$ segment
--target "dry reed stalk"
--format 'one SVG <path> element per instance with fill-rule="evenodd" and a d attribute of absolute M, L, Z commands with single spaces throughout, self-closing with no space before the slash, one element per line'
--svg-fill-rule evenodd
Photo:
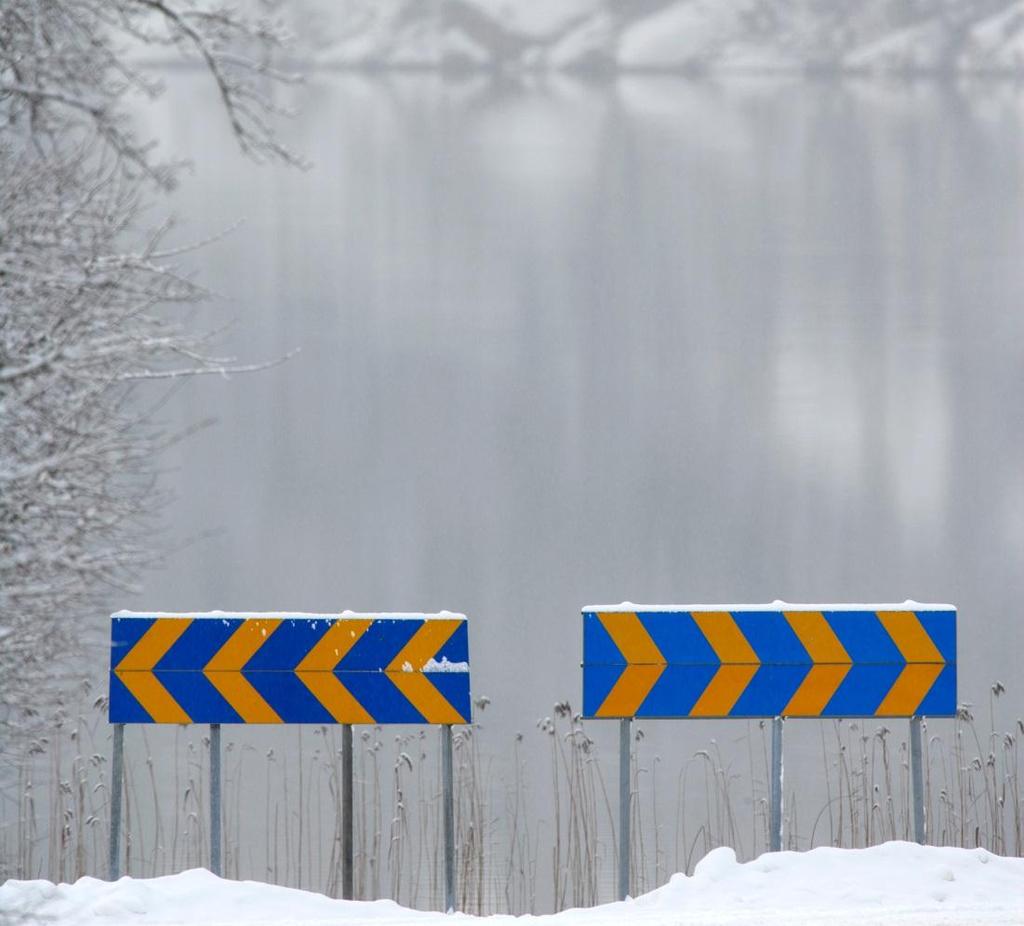
<path fill-rule="evenodd" d="M 550 741 L 548 778 L 536 795 L 530 790 L 521 736 L 511 741 L 510 781 L 493 786 L 493 758 L 479 724 L 458 732 L 456 765 L 460 891 L 464 907 L 475 912 L 534 912 L 548 864 L 555 907 L 599 902 L 615 870 L 615 812 L 604 783 L 604 757 L 566 701 L 549 717 L 537 724 Z M 74 713 L 60 701 L 44 736 L 5 748 L 10 774 L 0 780 L 0 875 L 17 877 L 75 878 L 85 874 L 104 876 L 109 825 L 106 702 L 81 689 Z M 660 756 L 651 754 L 641 732 L 633 746 L 630 825 L 634 839 L 631 863 L 636 891 L 661 883 L 672 867 L 689 871 L 698 856 L 720 844 L 732 844 L 744 858 L 762 848 L 768 758 L 765 728 L 748 726 L 746 739 L 723 749 L 714 741 L 680 766 L 673 788 L 665 788 Z M 261 825 L 255 826 L 241 813 L 246 744 L 226 744 L 225 871 L 337 893 L 341 818 L 335 731 L 314 729 L 312 751 L 294 768 L 268 750 L 260 783 L 264 793 Z M 357 881 L 362 897 L 380 896 L 381 885 L 406 904 L 437 906 L 441 869 L 440 756 L 426 746 L 425 731 L 404 732 L 394 739 L 390 778 L 381 780 L 385 761 L 377 729 L 360 735 L 357 789 Z M 924 779 L 930 841 L 1016 854 L 1023 851 L 1019 751 L 1024 721 L 1004 733 L 982 729 L 967 706 L 952 721 L 932 720 L 926 726 Z M 825 839 L 831 845 L 858 846 L 910 835 L 912 819 L 907 741 L 884 725 L 872 730 L 859 721 L 842 721 L 820 731 L 825 806 L 810 808 L 793 793 L 787 794 L 787 846 L 805 848 Z M 130 736 L 125 778 L 124 847 L 125 872 L 149 876 L 205 863 L 208 858 L 206 787 L 209 741 L 155 728 Z M 737 813 L 735 795 L 749 775 L 750 818 Z M 1003 688 L 992 687 L 986 719 L 991 726 Z M 665 841 L 665 813 L 674 812 L 675 839 Z M 735 746 L 745 752 L 743 776 L 733 771 Z M 549 808 L 551 825 L 537 816 L 536 807 Z M 259 869 L 252 860 L 263 849 Z"/>

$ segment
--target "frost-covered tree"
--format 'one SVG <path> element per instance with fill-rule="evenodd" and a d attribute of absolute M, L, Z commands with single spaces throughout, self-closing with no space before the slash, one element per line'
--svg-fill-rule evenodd
<path fill-rule="evenodd" d="M 267 66 L 268 51 L 281 37 L 270 21 L 249 14 L 268 10 L 255 4 L 244 14 L 222 5 L 174 0 L 20 0 L 0 5 L 0 708 L 25 706 L 27 693 L 52 679 L 52 656 L 103 588 L 124 586 L 154 554 L 146 535 L 159 499 L 154 482 L 154 458 L 164 438 L 150 417 L 163 397 L 139 389 L 139 382 L 239 369 L 210 354 L 202 335 L 191 333 L 179 311 L 202 296 L 200 289 L 175 271 L 177 254 L 162 248 L 160 230 L 145 236 L 136 225 L 142 203 L 174 182 L 174 166 L 155 161 L 149 140 L 138 137 L 127 111 L 130 96 L 158 94 L 158 84 L 135 64 L 140 54 L 164 46 L 197 58 L 207 70 L 241 147 L 253 157 L 296 160 L 271 130 L 274 113 L 266 88 L 282 76 Z"/>

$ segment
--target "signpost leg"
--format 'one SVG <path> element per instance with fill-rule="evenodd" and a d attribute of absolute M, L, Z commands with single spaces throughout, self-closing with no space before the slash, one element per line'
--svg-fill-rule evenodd
<path fill-rule="evenodd" d="M 221 876 L 221 851 L 222 847 L 221 824 L 221 724 L 210 724 L 210 871 L 217 876 Z"/>
<path fill-rule="evenodd" d="M 621 901 L 630 896 L 630 862 L 631 858 L 630 841 L 630 809 L 631 799 L 630 776 L 630 752 L 631 722 L 630 718 L 621 718 L 620 723 L 619 764 L 619 839 L 618 896 Z"/>
<path fill-rule="evenodd" d="M 783 717 L 777 716 L 772 719 L 771 762 L 771 786 L 769 834 L 770 842 L 770 851 L 777 852 L 782 850 L 782 812 L 783 790 Z"/>
<path fill-rule="evenodd" d="M 914 813 L 914 839 L 919 844 L 924 845 L 926 837 L 926 828 L 924 800 L 922 752 L 922 717 L 913 715 L 910 719 L 910 764 L 912 788 L 912 797 Z"/>
<path fill-rule="evenodd" d="M 113 727 L 113 741 L 111 771 L 109 856 L 109 877 L 112 882 L 120 878 L 120 839 L 124 772 L 123 774 L 124 723 L 115 723 Z"/>
<path fill-rule="evenodd" d="M 342 897 L 349 900 L 353 899 L 353 829 L 354 825 L 353 810 L 353 735 L 352 724 L 343 724 L 341 729 L 342 743 L 342 779 L 341 786 L 343 825 L 342 836 Z"/>
<path fill-rule="evenodd" d="M 453 755 L 452 726 L 444 723 L 441 728 L 443 808 L 444 850 L 444 871 L 445 911 L 450 913 L 455 911 L 455 894 L 454 871 L 455 867 L 453 783 Z"/>

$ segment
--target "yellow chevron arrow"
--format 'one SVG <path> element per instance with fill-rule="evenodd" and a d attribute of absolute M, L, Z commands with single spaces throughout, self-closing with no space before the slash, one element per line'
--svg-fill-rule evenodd
<path fill-rule="evenodd" d="M 422 672 L 424 667 L 437 653 L 463 622 L 458 619 L 433 619 L 424 621 L 421 626 L 385 669 L 389 679 L 424 717 L 425 722 L 442 724 L 465 723 L 464 719 Z"/>
<path fill-rule="evenodd" d="M 880 611 L 876 614 L 907 663 L 935 663 L 944 664 L 945 660 L 913 611 Z"/>
<path fill-rule="evenodd" d="M 245 619 L 206 665 L 202 673 L 246 723 L 282 723 L 280 717 L 243 675 L 241 670 L 282 622 L 281 619 Z"/>
<path fill-rule="evenodd" d="M 914 714 L 945 666 L 945 660 L 925 630 L 916 614 L 911 611 L 881 611 L 876 614 L 907 663 L 876 711 L 876 716 L 906 716 Z"/>
<path fill-rule="evenodd" d="M 691 716 L 718 717 L 727 716 L 759 668 L 761 662 L 729 612 L 692 612 L 692 617 L 716 653 L 721 663 L 710 683 L 690 711 Z"/>
<path fill-rule="evenodd" d="M 626 660 L 627 665 L 596 712 L 596 716 L 611 717 L 633 717 L 666 668 L 666 660 L 635 612 L 609 612 L 596 615 Z"/>
<path fill-rule="evenodd" d="M 372 623 L 372 619 L 341 619 L 332 625 L 296 668 L 296 673 L 300 679 L 339 724 L 374 723 L 374 719 L 332 672 Z"/>
<path fill-rule="evenodd" d="M 171 723 L 186 724 L 191 723 L 191 719 L 152 672 L 154 667 L 185 631 L 191 622 L 190 618 L 158 618 L 128 652 L 114 669 L 115 674 L 156 723 Z"/>
<path fill-rule="evenodd" d="M 876 711 L 875 716 L 913 716 L 921 703 L 944 668 L 942 664 L 928 664 L 916 663 L 905 666 Z"/>
<path fill-rule="evenodd" d="M 790 626 L 810 656 L 813 665 L 782 712 L 786 716 L 820 716 L 822 712 L 849 672 L 852 664 L 851 658 L 821 612 L 801 611 L 792 611 L 783 613 Z"/>

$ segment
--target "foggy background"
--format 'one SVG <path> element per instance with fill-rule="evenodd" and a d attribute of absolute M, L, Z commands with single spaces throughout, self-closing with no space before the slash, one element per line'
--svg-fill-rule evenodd
<path fill-rule="evenodd" d="M 501 776 L 515 732 L 533 728 L 563 698 L 581 708 L 581 605 L 620 602 L 949 602 L 959 606 L 959 700 L 988 709 L 993 682 L 1008 687 L 994 707 L 997 727 L 1019 718 L 1024 494 L 1022 394 L 1024 347 L 1024 104 L 1013 80 L 948 73 L 834 76 L 787 73 L 609 73 L 626 42 L 580 60 L 598 73 L 493 67 L 495 58 L 554 43 L 508 45 L 514 30 L 465 26 L 449 4 L 409 42 L 395 25 L 385 48 L 355 60 L 340 39 L 309 54 L 324 65 L 284 99 L 298 108 L 285 133 L 311 169 L 253 165 L 240 155 L 205 74 L 167 70 L 165 97 L 140 112 L 144 133 L 161 138 L 160 152 L 196 163 L 170 201 L 180 243 L 231 232 L 183 259 L 184 268 L 222 297 L 196 315 L 203 327 L 235 320 L 220 349 L 247 362 L 300 353 L 265 373 L 184 383 L 162 415 L 173 432 L 212 415 L 217 424 L 169 448 L 160 464 L 173 496 L 159 541 L 175 549 L 137 597 L 111 595 L 110 610 L 460 611 L 469 615 L 473 693 L 492 699 L 482 720 Z M 643 723 L 649 745 L 672 768 L 713 739 L 743 753 L 748 723 Z M 787 783 L 816 807 L 815 770 L 801 767 L 820 737 L 814 722 L 787 724 Z M 493 57 L 401 56 L 462 31 Z M 107 664 L 107 616 L 96 615 L 94 653 L 99 683 Z M 618 725 L 593 722 L 589 730 L 611 759 Z M 244 730 L 258 744 L 294 744 L 291 733 Z M 692 64 L 655 59 L 652 69 Z"/>
<path fill-rule="evenodd" d="M 556 699 L 580 700 L 581 605 L 619 602 L 948 601 L 960 607 L 961 699 L 978 704 L 997 678 L 1011 688 L 1019 649 L 1024 476 L 1020 463 L 1024 261 L 1021 98 L 1014 87 L 789 80 L 630 78 L 596 86 L 561 77 L 524 84 L 479 77 L 310 75 L 293 139 L 315 165 L 307 172 L 251 165 L 238 157 L 201 75 L 175 74 L 153 130 L 199 165 L 173 200 L 182 239 L 210 237 L 241 218 L 243 225 L 188 259 L 199 276 L 226 299 L 202 310 L 202 321 L 234 319 L 223 350 L 249 360 L 301 353 L 267 373 L 185 384 L 165 416 L 174 429 L 214 415 L 218 424 L 167 451 L 165 484 L 176 492 L 166 518 L 177 541 L 219 531 L 173 555 L 130 605 L 162 610 L 460 610 L 470 616 L 475 691 L 491 696 L 493 717 L 515 726 L 545 713 Z"/>

